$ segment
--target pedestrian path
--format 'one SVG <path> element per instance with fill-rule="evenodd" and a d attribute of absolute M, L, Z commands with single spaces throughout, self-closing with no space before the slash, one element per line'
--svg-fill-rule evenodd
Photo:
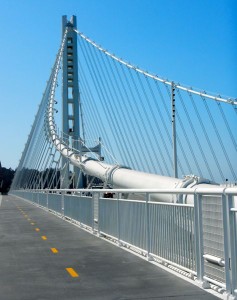
<path fill-rule="evenodd" d="M 217 297 L 182 279 L 146 261 L 71 224 L 58 217 L 23 200 L 10 196 L 3 196 L 0 208 L 0 269 L 0 299 L 7 300 L 93 300 L 107 300 L 172 299 L 213 300 Z"/>

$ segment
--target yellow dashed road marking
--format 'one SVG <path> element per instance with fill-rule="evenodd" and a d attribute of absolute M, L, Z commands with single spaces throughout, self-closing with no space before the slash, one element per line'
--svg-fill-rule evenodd
<path fill-rule="evenodd" d="M 70 277 L 79 277 L 78 273 L 72 268 L 66 268 L 67 272 L 72 276 Z"/>
<path fill-rule="evenodd" d="M 47 237 L 46 236 L 42 236 L 40 237 L 44 240 L 47 240 Z"/>
<path fill-rule="evenodd" d="M 58 250 L 55 248 L 51 248 L 51 251 L 54 253 L 58 253 Z"/>
<path fill-rule="evenodd" d="M 31 225 L 35 225 L 36 224 L 32 222 Z"/>
<path fill-rule="evenodd" d="M 39 232 L 41 230 L 39 228 L 35 228 L 35 231 Z"/>

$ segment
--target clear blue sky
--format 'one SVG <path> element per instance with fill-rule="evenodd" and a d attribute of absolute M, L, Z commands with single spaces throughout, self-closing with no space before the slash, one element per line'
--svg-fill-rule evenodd
<path fill-rule="evenodd" d="M 29 133 L 58 49 L 61 37 L 61 18 L 64 14 L 70 17 L 73 13 L 78 19 L 78 28 L 89 37 L 118 56 L 144 69 L 168 79 L 211 92 L 237 98 L 236 72 L 237 68 L 237 1 L 232 0 L 127 0 L 2 0 L 0 4 L 0 120 L 0 160 L 3 166 L 15 168 L 18 163 Z"/>

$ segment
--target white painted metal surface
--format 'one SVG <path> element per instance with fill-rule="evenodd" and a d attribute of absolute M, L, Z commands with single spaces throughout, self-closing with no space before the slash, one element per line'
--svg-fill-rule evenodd
<path fill-rule="evenodd" d="M 75 166 L 79 167 L 82 171 L 88 175 L 94 176 L 100 179 L 107 184 L 111 185 L 114 188 L 126 188 L 130 189 L 135 188 L 135 189 L 142 188 L 148 189 L 159 188 L 167 188 L 169 189 L 187 187 L 194 187 L 195 185 L 199 185 L 205 188 L 210 182 L 207 180 L 201 179 L 194 176 L 189 176 L 184 179 L 175 178 L 146 173 L 128 169 L 125 167 L 107 164 L 88 157 L 84 155 L 79 155 L 76 153 L 58 136 L 56 126 L 54 119 L 54 114 L 55 92 L 57 84 L 57 78 L 60 67 L 60 63 L 63 52 L 67 32 L 65 32 L 63 42 L 57 58 L 53 75 L 52 84 L 50 93 L 49 104 L 47 115 L 50 134 L 53 142 L 58 151 Z M 172 195 L 156 195 L 155 198 L 160 201 L 177 202 L 178 200 Z M 192 196 L 189 200 L 188 196 L 185 201 L 187 202 L 194 201 Z M 217 185 L 210 185 L 211 189 L 217 187 Z"/>
<path fill-rule="evenodd" d="M 237 260 L 236 256 L 237 246 L 236 217 L 236 210 L 234 206 L 234 198 L 237 194 L 237 188 L 203 188 L 198 187 L 194 188 L 154 189 L 113 189 L 113 198 L 105 198 L 105 193 L 111 193 L 111 189 L 87 189 L 67 190 L 63 189 L 55 190 L 26 190 L 12 191 L 12 194 L 16 195 L 48 208 L 63 216 L 78 222 L 80 226 L 90 228 L 92 233 L 111 239 L 119 245 L 141 254 L 149 260 L 156 260 L 167 266 L 172 266 L 189 274 L 203 287 L 210 287 L 210 284 L 214 284 L 224 290 L 228 299 L 236 299 L 237 279 Z M 203 215 L 203 206 L 206 195 L 221 197 L 222 217 L 221 223 L 217 221 L 217 226 L 223 226 L 222 238 L 225 242 L 223 256 L 218 257 L 206 252 L 204 226 L 206 221 Z M 194 204 L 162 203 L 151 201 L 152 194 L 169 195 L 192 195 L 195 199 Z M 212 265 L 219 265 L 225 275 L 220 279 L 214 268 L 208 269 Z M 145 200 L 137 200 L 133 198 L 126 199 L 125 193 L 130 195 L 137 194 L 143 194 Z M 99 213 L 95 224 L 94 211 L 97 204 Z"/>

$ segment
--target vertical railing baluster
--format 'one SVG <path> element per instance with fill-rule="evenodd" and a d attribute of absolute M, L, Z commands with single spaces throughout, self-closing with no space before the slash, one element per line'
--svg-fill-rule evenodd
<path fill-rule="evenodd" d="M 120 199 L 122 195 L 121 193 L 117 193 L 117 233 L 118 245 L 121 246 L 120 237 L 120 208 L 119 206 L 120 202 L 119 198 Z"/>
<path fill-rule="evenodd" d="M 150 194 L 148 193 L 146 193 L 146 201 L 145 205 L 146 209 L 146 236 L 147 258 L 148 261 L 152 260 L 152 257 L 150 255 L 151 249 L 150 232 L 150 223 L 149 208 Z"/>
<path fill-rule="evenodd" d="M 200 285 L 204 288 L 208 288 L 209 284 L 204 280 L 204 272 L 205 274 L 204 265 L 204 259 L 203 255 L 204 250 L 203 239 L 203 229 L 202 208 L 202 195 L 200 195 L 195 193 L 194 196 L 194 219 L 195 229 L 194 227 L 195 235 L 195 241 L 196 259 L 197 279 Z"/>
<path fill-rule="evenodd" d="M 47 190 L 46 193 L 46 199 L 47 203 L 46 201 L 47 208 L 48 210 L 48 206 L 49 198 L 48 200 L 49 196 L 49 190 Z"/>
<path fill-rule="evenodd" d="M 236 225 L 237 212 L 231 210 L 234 206 L 233 195 L 229 195 L 228 197 L 229 215 L 230 244 L 230 258 L 231 256 L 230 263 L 231 272 L 232 288 L 232 294 L 236 296 L 237 298 L 237 260 L 236 256 L 237 250 L 237 228 L 236 230 L 237 223 Z"/>
<path fill-rule="evenodd" d="M 65 200 L 65 193 L 67 192 L 64 191 L 62 192 L 61 193 L 61 212 L 62 216 L 65 216 L 65 202 L 64 204 Z"/>
<path fill-rule="evenodd" d="M 100 215 L 101 204 L 100 197 L 101 199 L 101 195 L 99 192 L 98 196 L 99 195 L 98 199 L 97 214 L 97 232 L 98 236 L 102 236 L 100 234 L 100 217 L 101 213 Z"/>
<path fill-rule="evenodd" d="M 225 272 L 226 290 L 227 294 L 231 294 L 231 289 L 232 289 L 231 285 L 230 268 L 230 253 L 229 249 L 230 249 L 229 222 L 229 216 L 230 210 L 229 212 L 229 207 L 226 195 L 223 192 L 222 197 L 222 209 L 223 223 L 224 243 L 224 250 L 225 268 Z"/>

